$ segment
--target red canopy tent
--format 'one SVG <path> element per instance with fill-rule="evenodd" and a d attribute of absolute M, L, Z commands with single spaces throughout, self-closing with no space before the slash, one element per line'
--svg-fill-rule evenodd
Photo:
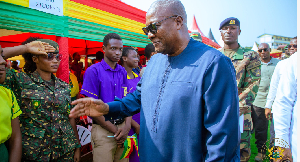
<path fill-rule="evenodd" d="M 92 55 L 99 51 L 102 51 L 102 41 L 105 35 L 109 33 L 118 33 L 123 40 L 124 45 L 137 47 L 139 55 L 144 53 L 144 47 L 150 42 L 144 34 L 143 35 L 141 29 L 145 21 L 146 12 L 126 4 L 118 0 L 108 0 L 104 1 L 100 0 L 72 0 L 67 3 L 64 3 L 64 16 L 58 16 L 29 8 L 29 1 L 15 0 L 17 1 L 0 1 L 0 14 L 3 19 L 0 20 L 0 45 L 3 47 L 10 47 L 19 45 L 29 37 L 41 37 L 39 38 L 54 40 L 59 44 L 60 52 L 63 56 L 57 75 L 60 78 L 67 82 L 69 81 L 68 63 L 69 59 L 67 58 L 75 52 L 85 56 Z"/>
<path fill-rule="evenodd" d="M 215 42 L 214 42 L 210 39 L 204 35 L 198 26 L 194 15 L 193 18 L 192 24 L 189 29 L 189 33 L 194 32 L 199 32 L 201 34 L 202 40 L 203 43 L 213 47 L 217 49 L 222 47 L 219 45 Z"/>
<path fill-rule="evenodd" d="M 25 41 L 27 38 L 32 37 L 39 37 L 45 39 L 49 39 L 55 41 L 56 41 L 56 36 L 54 35 L 50 35 L 34 33 L 23 33 L 21 34 L 12 35 L 4 36 L 0 37 L 0 43 L 2 48 L 6 47 L 10 47 L 14 46 L 21 45 L 21 43 Z M 5 32 L 4 30 L 3 32 Z"/>

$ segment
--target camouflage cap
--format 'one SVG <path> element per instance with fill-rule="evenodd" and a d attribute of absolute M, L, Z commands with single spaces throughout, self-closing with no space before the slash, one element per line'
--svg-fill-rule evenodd
<path fill-rule="evenodd" d="M 227 18 L 220 23 L 220 25 L 219 30 L 220 30 L 225 26 L 235 25 L 240 27 L 240 21 L 236 18 L 232 17 L 228 17 L 230 18 Z"/>
<path fill-rule="evenodd" d="M 38 39 L 35 41 L 41 41 L 42 42 L 49 43 L 49 45 L 53 46 L 55 49 L 54 53 L 59 53 L 59 46 L 57 42 L 47 39 Z"/>
<path fill-rule="evenodd" d="M 191 34 L 190 32 L 190 37 L 197 41 L 202 42 L 202 38 L 200 33 L 198 32 L 192 32 Z"/>

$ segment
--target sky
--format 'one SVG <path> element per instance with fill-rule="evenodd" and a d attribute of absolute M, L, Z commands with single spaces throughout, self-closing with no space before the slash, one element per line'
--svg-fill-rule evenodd
<path fill-rule="evenodd" d="M 259 44 L 257 37 L 265 33 L 279 35 L 279 36 L 294 37 L 297 35 L 297 0 L 181 0 L 187 13 L 187 24 L 190 28 L 193 19 L 193 15 L 195 15 L 197 23 L 201 31 L 207 36 L 210 28 L 216 40 L 219 41 L 220 37 L 219 24 L 225 19 L 229 17 L 237 17 L 240 21 L 241 33 L 238 40 L 241 46 L 248 47 L 253 45 L 255 40 Z M 155 0 L 120 0 L 130 5 L 145 11 L 147 11 L 150 6 Z"/>

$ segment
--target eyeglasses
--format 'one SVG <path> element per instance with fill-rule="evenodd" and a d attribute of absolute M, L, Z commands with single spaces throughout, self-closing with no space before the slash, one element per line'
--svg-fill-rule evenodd
<path fill-rule="evenodd" d="M 288 45 L 288 48 L 295 47 L 293 48 L 297 48 L 297 45 Z"/>
<path fill-rule="evenodd" d="M 37 57 L 38 56 L 40 56 L 47 57 L 48 61 L 52 61 L 55 57 L 57 61 L 60 61 L 62 59 L 62 55 L 58 53 L 47 53 L 47 56 L 43 55 L 33 55 Z"/>
<path fill-rule="evenodd" d="M 264 50 L 266 53 L 268 50 L 268 48 L 263 48 L 265 49 L 259 49 L 258 52 L 262 52 Z"/>
<path fill-rule="evenodd" d="M 154 23 L 149 24 L 147 27 L 143 27 L 142 29 L 147 36 L 150 31 L 152 34 L 156 34 L 157 32 L 157 28 L 156 24 L 168 19 L 173 17 L 177 17 L 179 15 L 174 15 L 169 17 Z"/>
<path fill-rule="evenodd" d="M 55 57 L 57 61 L 60 61 L 62 59 L 62 55 L 58 53 L 48 53 L 47 57 L 48 61 L 52 61 L 54 58 Z"/>

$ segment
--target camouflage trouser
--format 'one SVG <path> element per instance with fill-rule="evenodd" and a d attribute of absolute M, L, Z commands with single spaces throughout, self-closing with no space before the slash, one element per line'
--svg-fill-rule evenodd
<path fill-rule="evenodd" d="M 50 160 L 50 162 L 73 162 L 74 160 L 74 150 L 71 150 L 71 151 L 56 159 L 52 160 Z M 49 160 L 46 160 L 42 158 L 36 161 L 31 160 L 27 160 L 23 158 L 22 161 L 23 162 L 45 162 Z"/>
<path fill-rule="evenodd" d="M 54 162 L 73 162 L 74 160 L 74 150 L 73 150 L 69 152 L 55 160 L 52 161 Z"/>
<path fill-rule="evenodd" d="M 249 113 L 244 114 L 244 122 L 243 133 L 241 134 L 240 149 L 240 158 L 241 162 L 244 162 L 249 160 L 251 155 L 251 150 L 250 143 L 251 135 L 252 125 L 251 112 Z"/>

